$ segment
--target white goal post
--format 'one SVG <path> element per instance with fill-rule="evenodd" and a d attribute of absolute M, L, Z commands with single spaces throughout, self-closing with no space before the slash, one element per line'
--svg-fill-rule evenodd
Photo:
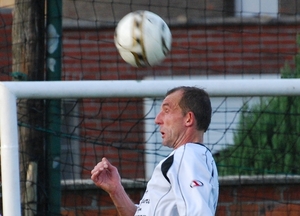
<path fill-rule="evenodd" d="M 244 79 L 242 80 L 149 80 L 95 81 L 57 81 L 23 82 L 0 82 L 0 125 L 1 147 L 2 190 L 3 208 L 3 215 L 8 216 L 21 216 L 21 204 L 19 166 L 19 153 L 17 115 L 17 99 L 58 99 L 81 98 L 114 98 L 127 97 L 125 98 L 136 97 L 142 98 L 151 97 L 163 97 L 168 90 L 177 86 L 196 86 L 205 89 L 211 97 L 229 96 L 233 97 L 246 96 L 300 96 L 300 79 L 266 79 L 260 80 Z"/>

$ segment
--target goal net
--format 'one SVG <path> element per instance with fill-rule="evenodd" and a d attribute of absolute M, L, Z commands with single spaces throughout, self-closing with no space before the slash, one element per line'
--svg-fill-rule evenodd
<path fill-rule="evenodd" d="M 62 51 L 58 58 L 61 62 L 60 81 L 47 80 L 45 65 L 49 65 L 46 46 L 33 56 L 29 55 L 30 45 L 39 40 L 53 42 L 48 34 L 34 32 L 40 37 L 35 37 L 25 28 L 38 19 L 27 19 L 29 8 L 19 6 L 36 1 L 0 1 L 0 82 L 2 198 L 1 213 L 32 215 L 118 215 L 108 195 L 90 181 L 90 172 L 102 157 L 107 157 L 119 170 L 124 187 L 134 202 L 139 202 L 155 165 L 171 151 L 162 145 L 159 131 L 154 119 L 160 108 L 160 104 L 167 90 L 174 86 L 187 85 L 204 87 L 211 96 L 213 111 L 212 122 L 205 136 L 204 143 L 212 152 L 217 163 L 220 177 L 220 196 L 217 214 L 243 215 L 248 211 L 269 214 L 278 209 L 283 212 L 300 212 L 297 205 L 300 201 L 293 192 L 300 173 L 299 142 L 299 69 L 300 65 L 298 52 L 299 8 L 297 1 L 258 0 L 208 1 L 98 1 L 64 0 L 62 6 L 62 14 L 57 14 L 62 23 L 61 41 Z M 172 33 L 172 50 L 159 66 L 135 69 L 123 61 L 115 48 L 113 39 L 116 24 L 125 14 L 137 10 L 149 10 L 159 15 L 166 21 Z M 268 187 L 270 182 L 279 192 L 286 191 L 281 187 L 289 188 L 289 192 L 277 196 L 259 192 Z M 39 55 L 43 66 L 27 71 L 37 64 Z M 20 22 L 13 22 L 17 14 L 22 18 Z M 22 36 L 24 40 L 15 40 L 16 34 Z M 20 45 L 24 45 L 22 53 L 16 48 Z M 19 80 L 24 82 L 8 82 L 12 80 Z M 15 203 L 22 203 L 19 209 Z"/>

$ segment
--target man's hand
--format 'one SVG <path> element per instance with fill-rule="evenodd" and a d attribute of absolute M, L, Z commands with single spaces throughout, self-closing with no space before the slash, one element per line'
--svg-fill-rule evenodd
<path fill-rule="evenodd" d="M 115 192 L 121 185 L 121 180 L 120 176 L 116 167 L 114 166 L 104 157 L 101 162 L 98 163 L 91 172 L 91 178 L 95 184 L 97 186 L 101 188 L 110 194 Z"/>
<path fill-rule="evenodd" d="M 133 202 L 131 200 L 125 191 L 121 183 L 121 179 L 119 174 L 117 168 L 110 163 L 106 158 L 102 158 L 102 161 L 97 164 L 91 172 L 91 178 L 95 184 L 97 186 L 101 188 L 107 192 L 110 196 L 115 205 L 120 216 L 134 216 L 135 213 L 137 208 Z"/>

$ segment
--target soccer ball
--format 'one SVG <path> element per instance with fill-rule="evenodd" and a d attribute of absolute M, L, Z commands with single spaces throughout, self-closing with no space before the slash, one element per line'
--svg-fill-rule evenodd
<path fill-rule="evenodd" d="M 169 28 L 162 18 L 155 14 L 149 11 L 136 11 L 128 14 L 121 19 L 118 24 L 115 30 L 114 41 L 119 53 L 124 61 L 135 67 L 147 67 L 156 65 L 160 63 L 166 56 L 169 52 L 171 48 L 171 44 L 172 38 L 171 33 Z"/>

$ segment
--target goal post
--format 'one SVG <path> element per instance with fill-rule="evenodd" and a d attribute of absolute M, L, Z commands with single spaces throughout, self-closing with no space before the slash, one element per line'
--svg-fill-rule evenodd
<path fill-rule="evenodd" d="M 299 95 L 300 86 L 299 85 L 299 79 L 252 79 L 210 80 L 189 79 L 185 80 L 117 80 L 95 81 L 38 81 L 16 82 L 1 82 L 1 91 L 5 92 L 7 90 L 17 98 L 30 99 L 44 99 L 77 98 L 94 98 L 117 97 L 159 97 L 164 96 L 167 90 L 173 87 L 180 86 L 196 86 L 207 90 L 211 97 L 224 96 L 229 96 L 233 97 L 238 96 L 286 96 Z"/>
<path fill-rule="evenodd" d="M 16 99 L 45 99 L 94 98 L 119 98 L 121 97 L 128 98 L 132 97 L 139 98 L 163 97 L 168 90 L 177 86 L 194 86 L 203 88 L 208 92 L 211 97 L 218 97 L 257 96 L 300 96 L 300 79 L 272 79 L 254 80 L 250 79 L 238 80 L 197 80 L 136 80 L 79 81 L 17 82 L 0 82 L 0 125 L 1 147 L 2 188 L 3 208 L 3 214 L 7 216 L 11 215 L 16 216 L 21 216 L 21 206 L 17 206 L 20 201 L 19 151 L 18 140 L 17 112 Z"/>

